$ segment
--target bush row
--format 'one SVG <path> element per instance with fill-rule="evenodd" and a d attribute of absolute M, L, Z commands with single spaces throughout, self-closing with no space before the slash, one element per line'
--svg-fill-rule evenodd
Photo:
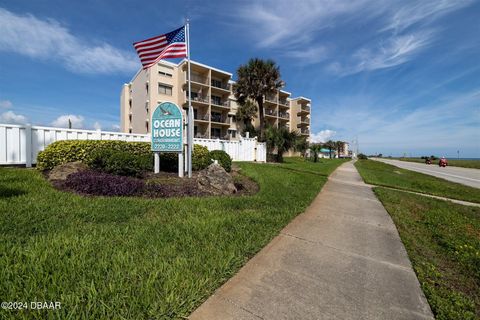
<path fill-rule="evenodd" d="M 92 168 L 108 173 L 119 175 L 140 177 L 145 171 L 152 171 L 153 167 L 153 154 L 150 148 L 150 143 L 144 142 L 108 141 L 94 140 L 69 140 L 65 141 L 58 141 L 49 145 L 44 151 L 40 152 L 37 158 L 37 168 L 41 170 L 48 170 L 52 169 L 56 166 L 70 162 L 80 161 Z M 209 152 L 207 147 L 199 145 L 194 145 L 192 156 L 192 170 L 196 171 L 204 169 L 214 160 L 218 160 L 219 164 L 228 172 L 230 172 L 232 160 L 226 152 L 220 150 L 216 150 Z M 178 155 L 174 153 L 162 153 L 160 157 L 161 170 L 173 172 L 178 170 Z"/>

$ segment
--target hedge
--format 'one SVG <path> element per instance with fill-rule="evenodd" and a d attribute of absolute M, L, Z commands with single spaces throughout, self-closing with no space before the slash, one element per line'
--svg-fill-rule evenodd
<path fill-rule="evenodd" d="M 123 151 L 133 155 L 140 155 L 144 156 L 151 155 L 150 144 L 146 142 L 130 142 L 122 141 L 100 140 L 64 140 L 55 142 L 47 146 L 44 151 L 40 152 L 37 157 L 37 168 L 40 170 L 48 170 L 52 169 L 56 166 L 70 162 L 80 161 L 88 165 L 92 161 L 96 151 L 101 150 L 110 150 Z"/>
<path fill-rule="evenodd" d="M 94 151 L 91 160 L 86 164 L 91 168 L 99 170 L 108 173 L 117 175 L 141 177 L 145 172 L 153 170 L 153 158 L 151 154 L 141 155 L 134 155 L 128 152 L 108 149 L 100 149 Z"/>
<path fill-rule="evenodd" d="M 220 165 L 228 172 L 230 172 L 231 171 L 232 161 L 231 157 L 224 151 L 222 150 L 214 150 L 209 152 L 209 156 L 211 160 L 217 160 Z"/>
<path fill-rule="evenodd" d="M 149 157 L 153 158 L 150 142 L 134 142 L 103 140 L 64 140 L 55 142 L 47 146 L 44 151 L 40 152 L 37 157 L 37 169 L 42 170 L 51 170 L 56 166 L 70 162 L 79 161 L 83 162 L 91 167 L 95 167 L 94 160 L 98 162 L 98 154 L 103 152 L 109 154 L 115 151 L 127 153 L 130 155 L 139 156 L 142 158 Z M 192 170 L 197 171 L 206 168 L 211 162 L 210 155 L 207 147 L 199 145 L 194 145 L 192 156 Z M 160 157 L 160 165 L 162 171 L 178 171 L 178 155 L 174 153 L 162 153 Z M 116 164 L 117 169 L 109 172 L 113 172 L 117 170 L 122 171 Z M 106 164 L 98 164 L 101 167 L 105 168 Z M 126 156 L 117 156 L 123 158 L 129 158 Z M 127 159 L 122 159 L 128 163 Z M 120 162 L 120 160 L 116 161 L 111 162 Z"/>

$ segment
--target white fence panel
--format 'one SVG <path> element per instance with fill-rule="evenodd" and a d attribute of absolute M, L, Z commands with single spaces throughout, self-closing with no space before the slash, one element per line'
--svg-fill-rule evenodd
<path fill-rule="evenodd" d="M 112 132 L 59 128 L 36 126 L 27 126 L 4 124 L 0 124 L 0 165 L 5 165 L 12 164 L 19 165 L 24 164 L 28 166 L 35 163 L 38 153 L 44 150 L 46 146 L 56 141 L 63 140 L 116 140 L 144 142 L 150 142 L 150 135 L 142 134 L 132 134 Z M 238 141 L 234 141 L 214 139 L 199 139 L 195 138 L 194 143 L 205 146 L 210 150 L 223 150 L 235 161 L 253 161 L 266 162 L 266 149 L 264 143 L 257 143 L 256 139 L 245 138 Z"/>

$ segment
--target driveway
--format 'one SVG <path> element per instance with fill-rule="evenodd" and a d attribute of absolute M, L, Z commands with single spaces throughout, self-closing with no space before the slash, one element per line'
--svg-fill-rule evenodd
<path fill-rule="evenodd" d="M 473 187 L 480 188 L 480 169 L 453 167 L 448 166 L 444 168 L 440 167 L 437 165 L 427 165 L 422 163 L 418 163 L 396 160 L 381 158 L 372 158 L 372 160 L 380 161 L 389 164 L 396 166 L 400 168 L 415 171 L 426 174 L 438 177 L 443 179 Z"/>

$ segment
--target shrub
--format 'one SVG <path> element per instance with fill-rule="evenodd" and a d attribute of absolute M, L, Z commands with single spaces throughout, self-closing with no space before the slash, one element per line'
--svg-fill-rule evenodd
<path fill-rule="evenodd" d="M 368 158 L 365 154 L 361 153 L 359 154 L 358 155 L 358 159 L 363 160 L 367 160 Z"/>
<path fill-rule="evenodd" d="M 209 158 L 212 160 L 218 160 L 219 164 L 228 172 L 232 171 L 231 170 L 232 160 L 231 158 L 225 151 L 221 150 L 214 150 L 209 152 Z"/>
<path fill-rule="evenodd" d="M 47 146 L 45 150 L 39 153 L 37 157 L 37 168 L 40 170 L 48 170 L 58 165 L 70 162 L 79 161 L 86 163 L 90 162 L 94 151 L 103 149 L 122 151 L 134 155 L 151 155 L 150 146 L 149 142 L 137 142 L 93 140 L 66 140 L 64 141 L 57 141 Z"/>
<path fill-rule="evenodd" d="M 130 177 L 114 175 L 98 171 L 89 170 L 87 171 L 82 171 L 70 174 L 65 182 L 65 187 L 82 194 L 105 196 L 131 196 L 139 194 L 144 190 L 144 184 L 142 180 Z"/>
<path fill-rule="evenodd" d="M 162 153 L 160 156 L 160 169 L 161 171 L 174 172 L 178 171 L 178 154 L 176 153 Z"/>
<path fill-rule="evenodd" d="M 192 156 L 192 170 L 194 171 L 198 171 L 204 169 L 210 165 L 211 163 L 208 148 L 204 146 L 198 145 L 195 144 L 193 149 Z"/>
<path fill-rule="evenodd" d="M 108 149 L 100 149 L 93 152 L 93 153 L 87 164 L 90 168 L 97 169 L 109 173 L 119 175 L 140 177 L 145 171 L 152 171 L 153 167 L 153 154 L 142 155 L 134 155 L 127 152 Z"/>

